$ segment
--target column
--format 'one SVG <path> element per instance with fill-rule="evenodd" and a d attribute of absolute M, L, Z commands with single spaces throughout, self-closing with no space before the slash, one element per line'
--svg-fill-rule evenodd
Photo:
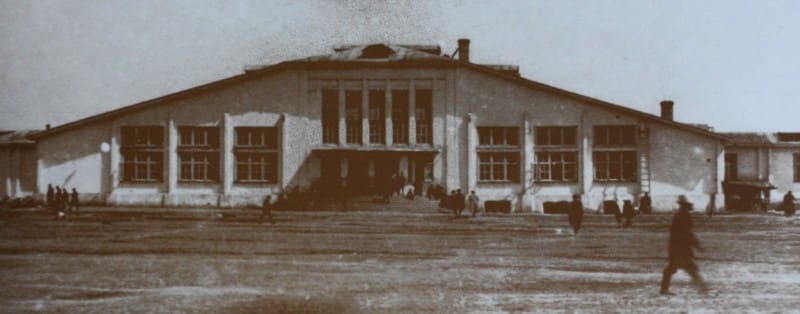
<path fill-rule="evenodd" d="M 392 97 L 391 84 L 389 80 L 386 80 L 385 99 L 385 142 L 387 147 L 393 145 L 393 134 L 392 111 Z"/>
<path fill-rule="evenodd" d="M 110 146 L 109 159 L 110 157 L 110 186 L 109 193 L 113 194 L 115 190 L 118 186 L 120 182 L 120 168 L 121 164 L 120 143 L 120 127 L 116 125 L 112 125 L 111 129 Z"/>
<path fill-rule="evenodd" d="M 286 177 L 287 170 L 286 172 L 288 157 L 289 149 L 288 144 L 289 146 L 288 134 L 290 129 L 289 128 L 288 114 L 284 112 L 280 116 L 277 127 L 279 134 L 279 150 L 278 172 L 277 174 L 279 186 L 281 190 L 285 189 L 289 180 Z"/>
<path fill-rule="evenodd" d="M 579 159 L 579 181 L 581 189 L 581 193 L 587 196 L 583 199 L 589 201 L 584 203 L 584 207 L 597 208 L 596 204 L 591 203 L 592 199 L 590 193 L 594 176 L 593 172 L 594 170 L 592 158 L 592 133 L 591 126 L 587 124 L 586 115 L 585 111 L 582 111 L 579 127 L 580 140 Z"/>
<path fill-rule="evenodd" d="M 234 178 L 234 158 L 233 154 L 234 136 L 234 130 L 229 113 L 224 113 L 223 117 L 222 128 L 221 157 L 222 167 L 222 195 L 229 195 L 231 191 Z"/>
<path fill-rule="evenodd" d="M 345 88 L 343 80 L 338 80 L 338 106 L 339 130 L 338 134 L 339 136 L 339 145 L 346 145 L 346 125 L 345 94 Z"/>
<path fill-rule="evenodd" d="M 416 106 L 415 95 L 415 86 L 414 81 L 412 78 L 409 82 L 409 109 L 408 140 L 409 146 L 414 146 L 416 143 L 416 114 L 415 110 Z"/>
<path fill-rule="evenodd" d="M 171 114 L 168 118 L 166 131 L 167 135 L 166 143 L 165 156 L 166 171 L 165 172 L 165 193 L 169 194 L 174 192 L 176 188 L 178 176 L 178 158 L 177 154 L 178 138 L 178 132 L 175 120 L 174 114 Z"/>
<path fill-rule="evenodd" d="M 477 184 L 477 169 L 478 167 L 476 145 L 477 147 L 477 131 L 475 127 L 475 116 L 471 112 L 466 115 L 467 124 L 465 137 L 466 136 L 467 145 L 466 154 L 467 175 L 466 190 L 468 194 Z"/>
<path fill-rule="evenodd" d="M 533 211 L 535 207 L 534 202 L 534 171 L 532 168 L 534 161 L 534 144 L 533 130 L 530 124 L 529 117 L 529 113 L 525 112 L 522 119 L 522 125 L 521 129 L 523 133 L 521 138 L 522 142 L 522 153 L 523 155 L 521 159 L 523 172 L 522 177 L 522 210 L 528 212 Z"/>
<path fill-rule="evenodd" d="M 370 130 L 369 125 L 369 87 L 366 79 L 362 79 L 362 97 L 361 108 L 362 116 L 361 114 L 362 122 L 362 145 L 369 144 L 369 134 Z"/>

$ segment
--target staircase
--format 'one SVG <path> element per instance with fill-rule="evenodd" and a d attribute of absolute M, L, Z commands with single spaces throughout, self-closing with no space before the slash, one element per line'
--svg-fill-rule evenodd
<path fill-rule="evenodd" d="M 313 203 L 308 206 L 307 210 L 338 211 L 383 211 L 406 212 L 426 212 L 428 213 L 437 211 L 439 201 L 435 200 L 429 200 L 424 197 L 417 197 L 413 200 L 408 200 L 403 197 L 395 196 L 391 197 L 389 203 L 381 202 L 379 198 L 366 195 L 350 197 L 344 206 L 341 199 L 331 198 L 324 199 Z"/>

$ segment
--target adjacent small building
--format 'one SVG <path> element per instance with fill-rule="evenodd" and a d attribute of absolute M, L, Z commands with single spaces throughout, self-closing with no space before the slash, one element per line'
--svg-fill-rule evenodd
<path fill-rule="evenodd" d="M 755 201 L 763 201 L 763 205 L 780 203 L 786 192 L 800 190 L 800 133 L 779 132 L 775 133 L 733 132 L 720 134 L 730 138 L 725 148 L 725 188 L 727 208 L 753 209 Z"/>
<path fill-rule="evenodd" d="M 20 198 L 21 197 L 31 196 L 37 191 L 36 182 L 36 149 L 35 142 L 28 138 L 37 131 L 27 130 L 22 131 L 0 131 L 0 179 L 2 179 L 2 184 L 0 184 L 0 197 Z"/>

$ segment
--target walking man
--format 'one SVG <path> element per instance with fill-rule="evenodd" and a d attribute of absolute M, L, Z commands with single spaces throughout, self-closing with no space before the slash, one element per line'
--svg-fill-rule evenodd
<path fill-rule="evenodd" d="M 674 295 L 669 290 L 671 278 L 678 269 L 682 269 L 690 275 L 694 284 L 698 286 L 700 293 L 705 294 L 708 289 L 706 284 L 700 275 L 698 267 L 694 261 L 693 248 L 697 248 L 702 251 L 703 249 L 692 230 L 693 226 L 690 212 L 692 204 L 687 201 L 685 196 L 681 195 L 678 199 L 679 208 L 673 219 L 670 231 L 668 247 L 669 257 L 669 263 L 663 271 L 660 292 L 663 295 Z"/>
<path fill-rule="evenodd" d="M 456 191 L 455 198 L 454 202 L 455 202 L 456 209 L 458 213 L 458 216 L 460 216 L 463 210 L 464 210 L 466 206 L 465 197 L 459 188 Z"/>
<path fill-rule="evenodd" d="M 271 202 L 271 196 L 267 195 L 264 200 L 262 206 L 262 210 L 261 215 L 259 220 L 259 224 L 263 222 L 265 216 L 267 216 L 268 217 L 271 224 L 275 224 L 274 223 L 271 212 L 272 205 Z"/>
<path fill-rule="evenodd" d="M 472 217 L 475 217 L 479 209 L 479 202 L 480 200 L 478 196 L 476 195 L 474 190 L 473 189 L 467 199 L 468 205 L 468 207 L 472 214 Z"/>
<path fill-rule="evenodd" d="M 579 194 L 573 194 L 569 209 L 568 216 L 569 223 L 572 228 L 575 236 L 581 227 L 584 212 L 583 211 L 583 206 Z"/>

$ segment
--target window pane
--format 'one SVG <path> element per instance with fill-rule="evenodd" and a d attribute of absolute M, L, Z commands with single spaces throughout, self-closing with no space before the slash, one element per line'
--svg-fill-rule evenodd
<path fill-rule="evenodd" d="M 577 131 L 576 127 L 565 127 L 563 130 L 564 137 L 563 141 L 564 145 L 576 145 L 577 134 L 576 136 Z"/>
<path fill-rule="evenodd" d="M 548 139 L 549 137 L 549 132 L 550 128 L 541 127 L 537 127 L 536 129 L 535 127 L 535 144 L 538 145 L 548 145 L 550 144 Z"/>

